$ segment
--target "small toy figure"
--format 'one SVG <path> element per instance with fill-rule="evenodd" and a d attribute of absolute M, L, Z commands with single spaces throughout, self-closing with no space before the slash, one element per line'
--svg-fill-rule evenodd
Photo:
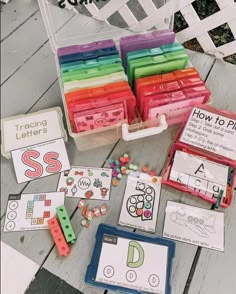
<path fill-rule="evenodd" d="M 77 194 L 78 189 L 77 188 L 75 184 L 71 190 L 72 194 L 72 196 L 75 196 L 76 192 Z"/>
<path fill-rule="evenodd" d="M 109 190 L 108 188 L 102 187 L 104 188 L 100 188 L 101 194 L 101 195 L 103 198 L 106 197 Z"/>
<path fill-rule="evenodd" d="M 94 187 L 98 188 L 102 187 L 102 182 L 98 179 L 100 178 L 96 178 L 93 185 Z"/>
<path fill-rule="evenodd" d="M 68 171 L 64 171 L 64 176 L 67 177 L 69 175 L 70 171 L 69 169 Z"/>
<path fill-rule="evenodd" d="M 61 187 L 59 191 L 62 192 L 64 192 L 66 196 L 68 193 L 68 188 L 64 187 L 62 187 L 62 189 Z"/>
<path fill-rule="evenodd" d="M 90 199 L 94 194 L 92 190 L 90 190 L 85 193 L 85 197 L 88 199 Z"/>

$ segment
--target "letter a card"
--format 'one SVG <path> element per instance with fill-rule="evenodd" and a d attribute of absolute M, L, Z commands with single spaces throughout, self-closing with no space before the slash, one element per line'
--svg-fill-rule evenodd
<path fill-rule="evenodd" d="M 127 184 L 122 206 L 119 222 L 120 225 L 133 227 L 138 229 L 147 231 L 151 232 L 155 232 L 159 203 L 160 194 L 161 188 L 161 177 L 152 177 L 148 175 L 142 173 L 138 175 L 134 173 L 128 176 Z"/>
<path fill-rule="evenodd" d="M 17 181 L 18 183 L 22 183 L 61 172 L 70 169 L 70 164 L 68 158 L 67 152 L 65 147 L 64 138 L 59 138 L 61 139 L 54 140 L 16 150 L 13 150 L 11 153 L 15 170 Z"/>
<path fill-rule="evenodd" d="M 109 200 L 110 194 L 111 179 L 112 175 L 112 170 L 107 168 L 81 167 L 83 166 L 72 166 L 71 170 L 63 172 L 60 177 L 58 184 L 57 191 L 64 192 L 66 197 L 73 197 L 90 199 L 103 200 Z"/>
<path fill-rule="evenodd" d="M 13 195 L 9 195 L 6 214 L 5 220 L 4 231 L 7 232 L 16 231 L 35 230 L 48 229 L 47 220 L 55 216 L 56 214 L 56 208 L 64 204 L 64 193 L 56 192 L 51 193 L 45 193 Z"/>
<path fill-rule="evenodd" d="M 175 246 L 174 242 L 159 238 L 146 237 L 138 234 L 121 231 L 105 225 L 100 225 L 97 234 L 97 241 L 92 259 L 87 271 L 85 281 L 94 285 L 103 286 L 110 290 L 125 293 L 159 293 L 166 294 L 170 293 L 170 278 L 171 262 L 174 254 Z"/>

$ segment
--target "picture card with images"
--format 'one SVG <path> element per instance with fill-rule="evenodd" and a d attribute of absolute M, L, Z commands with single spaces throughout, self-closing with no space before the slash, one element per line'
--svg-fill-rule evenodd
<path fill-rule="evenodd" d="M 167 203 L 165 220 L 163 233 L 163 237 L 191 244 L 198 246 L 207 248 L 219 251 L 224 251 L 224 213 L 192 206 L 187 205 L 179 203 L 168 201 Z"/>
<path fill-rule="evenodd" d="M 60 178 L 58 184 L 57 191 L 64 192 L 66 197 L 73 197 L 90 199 L 103 200 L 109 200 L 110 196 L 111 182 L 112 174 L 112 170 L 107 168 L 86 167 L 80 166 L 74 166 L 69 170 L 65 171 L 61 173 Z"/>

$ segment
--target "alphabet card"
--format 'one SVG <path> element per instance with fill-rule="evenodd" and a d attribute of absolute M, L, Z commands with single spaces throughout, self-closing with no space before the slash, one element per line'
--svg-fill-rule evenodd
<path fill-rule="evenodd" d="M 191 189 L 208 197 L 217 199 L 221 190 L 223 190 L 223 197 L 227 196 L 226 195 L 227 184 L 229 169 L 229 167 L 215 162 L 210 161 L 202 157 L 197 156 L 177 150 L 176 151 L 169 179 L 184 185 Z"/>
<path fill-rule="evenodd" d="M 13 195 L 9 195 L 6 214 L 5 220 L 4 231 L 7 232 L 16 231 L 35 230 L 48 229 L 47 220 L 55 216 L 56 214 L 56 208 L 64 204 L 64 193 L 60 192 L 55 192 L 53 193 L 45 193 L 29 194 Z"/>
<path fill-rule="evenodd" d="M 146 174 L 140 173 L 142 174 L 137 175 L 134 173 L 128 176 L 127 184 L 122 206 L 119 222 L 120 225 L 133 227 L 138 229 L 147 231 L 151 232 L 155 232 L 159 203 L 160 194 L 161 188 L 161 178 L 156 177 L 152 177 Z"/>
<path fill-rule="evenodd" d="M 62 173 L 61 174 L 58 184 L 57 191 L 64 192 L 66 197 L 73 197 L 90 199 L 103 200 L 109 200 L 110 194 L 111 182 L 112 174 L 112 170 L 107 168 L 81 167 L 83 166 L 73 166 L 71 169 Z"/>
<path fill-rule="evenodd" d="M 172 259 L 174 255 L 175 246 L 174 242 L 159 238 L 154 238 L 128 232 L 121 231 L 106 225 L 100 225 L 97 234 L 97 240 L 91 262 L 87 270 L 85 281 L 98 286 L 121 293 L 159 293 L 166 294 L 170 293 L 170 275 Z"/>
<path fill-rule="evenodd" d="M 168 201 L 166 209 L 166 214 L 164 227 L 163 236 L 164 237 L 199 246 L 208 248 L 219 251 L 224 251 L 224 213 L 214 211 L 186 205 L 169 201 Z"/>
<path fill-rule="evenodd" d="M 70 165 L 67 153 L 65 146 L 64 139 L 62 138 L 56 140 L 50 141 L 35 145 L 12 151 L 11 152 L 17 180 L 18 183 L 21 183 L 33 180 L 39 178 L 47 176 L 64 171 L 70 169 Z"/>

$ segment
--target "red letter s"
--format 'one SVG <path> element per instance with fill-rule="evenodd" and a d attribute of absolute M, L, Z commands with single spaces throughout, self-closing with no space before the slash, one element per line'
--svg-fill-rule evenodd
<path fill-rule="evenodd" d="M 25 176 L 31 178 L 36 178 L 40 177 L 43 173 L 43 168 L 41 164 L 31 159 L 31 157 L 35 159 L 37 159 L 40 155 L 41 154 L 37 151 L 33 150 L 29 150 L 29 151 L 24 152 L 22 156 L 22 162 L 26 165 L 33 168 L 34 169 L 33 171 L 28 169 L 25 172 Z"/>
<path fill-rule="evenodd" d="M 49 173 L 56 173 L 60 171 L 62 167 L 62 165 L 60 161 L 58 160 L 59 154 L 55 152 L 50 152 L 46 154 L 45 154 L 43 159 L 46 164 L 48 164 L 47 168 L 46 166 L 46 171 Z"/>

